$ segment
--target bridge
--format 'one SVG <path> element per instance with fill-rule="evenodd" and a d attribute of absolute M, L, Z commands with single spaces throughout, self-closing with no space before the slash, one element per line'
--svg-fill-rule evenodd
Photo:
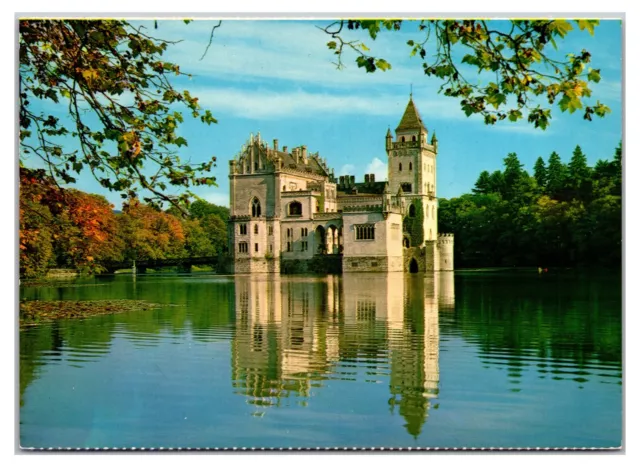
<path fill-rule="evenodd" d="M 183 272 L 189 272 L 192 265 L 208 265 L 217 268 L 220 259 L 216 256 L 209 257 L 170 258 L 164 259 L 158 259 L 136 260 L 135 263 L 136 272 L 140 273 L 144 273 L 148 268 L 155 269 L 163 267 L 176 267 Z M 108 272 L 112 273 L 120 269 L 133 269 L 134 263 L 131 259 L 124 261 L 118 261 L 102 262 L 101 264 Z"/>

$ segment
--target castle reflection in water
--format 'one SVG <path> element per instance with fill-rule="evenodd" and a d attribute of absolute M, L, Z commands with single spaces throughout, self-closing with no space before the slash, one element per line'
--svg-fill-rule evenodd
<path fill-rule="evenodd" d="M 439 312 L 452 311 L 454 306 L 454 282 L 453 271 L 423 275 L 355 273 L 336 276 L 291 279 L 287 277 L 259 275 L 235 276 L 236 333 L 232 346 L 232 377 L 235 392 L 246 397 L 248 402 L 256 406 L 254 415 L 264 415 L 269 407 L 283 405 L 295 397 L 303 405 L 331 379 L 360 379 L 374 383 L 389 384 L 389 409 L 405 418 L 407 432 L 415 436 L 420 433 L 434 399 L 438 397 L 439 375 Z"/>

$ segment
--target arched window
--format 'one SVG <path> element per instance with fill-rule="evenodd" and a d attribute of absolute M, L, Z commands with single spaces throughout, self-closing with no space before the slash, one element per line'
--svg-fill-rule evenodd
<path fill-rule="evenodd" d="M 301 216 L 302 214 L 302 206 L 300 202 L 295 201 L 289 204 L 289 213 L 287 213 L 291 216 Z"/>
<path fill-rule="evenodd" d="M 409 217 L 415 217 L 416 213 L 416 210 L 415 205 L 411 204 L 409 208 Z"/>
<path fill-rule="evenodd" d="M 414 136 L 416 135 L 412 136 L 412 141 L 414 141 L 415 143 L 416 139 L 416 136 Z"/>
<path fill-rule="evenodd" d="M 257 224 L 255 224 L 254 227 L 254 234 L 258 234 L 259 230 L 259 228 Z"/>
<path fill-rule="evenodd" d="M 402 171 L 402 163 L 399 163 L 399 171 Z"/>
<path fill-rule="evenodd" d="M 405 142 L 405 138 L 403 135 L 401 138 L 402 143 L 403 142 Z"/>
<path fill-rule="evenodd" d="M 257 162 L 258 161 L 254 162 L 254 171 L 258 171 L 259 167 L 259 163 Z"/>
<path fill-rule="evenodd" d="M 260 217 L 261 215 L 261 206 L 259 200 L 255 197 L 252 201 L 252 208 L 251 206 L 252 212 L 252 217 Z"/>
<path fill-rule="evenodd" d="M 412 171 L 412 162 L 410 162 L 409 165 L 409 171 Z"/>

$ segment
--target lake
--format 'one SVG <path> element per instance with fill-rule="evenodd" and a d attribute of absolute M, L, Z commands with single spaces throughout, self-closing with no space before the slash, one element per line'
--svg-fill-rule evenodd
<path fill-rule="evenodd" d="M 21 289 L 21 298 L 47 300 L 137 299 L 162 304 L 158 309 L 44 324 L 20 330 L 20 442 L 22 447 L 51 448 L 305 447 L 619 447 L 622 437 L 622 300 L 620 274 L 596 276 L 577 273 L 463 272 L 420 275 L 371 273 L 336 276 L 218 276 L 210 274 L 107 276 Z"/>

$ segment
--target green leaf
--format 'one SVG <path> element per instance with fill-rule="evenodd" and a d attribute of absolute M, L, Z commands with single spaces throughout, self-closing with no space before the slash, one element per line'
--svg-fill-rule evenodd
<path fill-rule="evenodd" d="M 334 41 L 331 41 L 327 43 L 328 48 L 332 50 L 336 49 L 337 45 L 338 44 Z"/>
<path fill-rule="evenodd" d="M 519 110 L 510 110 L 509 113 L 509 117 L 508 117 L 511 122 L 515 122 L 519 119 L 522 118 L 522 112 Z"/>
<path fill-rule="evenodd" d="M 562 37 L 565 37 L 567 33 L 573 30 L 573 26 L 566 20 L 554 20 L 550 25 L 550 31 L 554 32 Z"/>
<path fill-rule="evenodd" d="M 580 30 L 582 30 L 587 29 L 587 30 L 592 37 L 594 34 L 594 30 L 595 26 L 599 25 L 599 20 L 577 20 L 577 23 Z"/>
<path fill-rule="evenodd" d="M 391 69 L 391 64 L 390 64 L 383 59 L 377 59 L 375 62 L 377 68 L 381 70 L 381 71 L 385 71 Z"/>
<path fill-rule="evenodd" d="M 179 137 L 175 139 L 174 144 L 175 144 L 180 147 L 181 146 L 188 146 L 187 141 L 186 139 L 182 137 Z"/>
<path fill-rule="evenodd" d="M 594 81 L 592 82 L 598 83 L 601 79 L 600 74 L 600 70 L 598 69 L 590 69 L 587 77 L 589 81 Z"/>

